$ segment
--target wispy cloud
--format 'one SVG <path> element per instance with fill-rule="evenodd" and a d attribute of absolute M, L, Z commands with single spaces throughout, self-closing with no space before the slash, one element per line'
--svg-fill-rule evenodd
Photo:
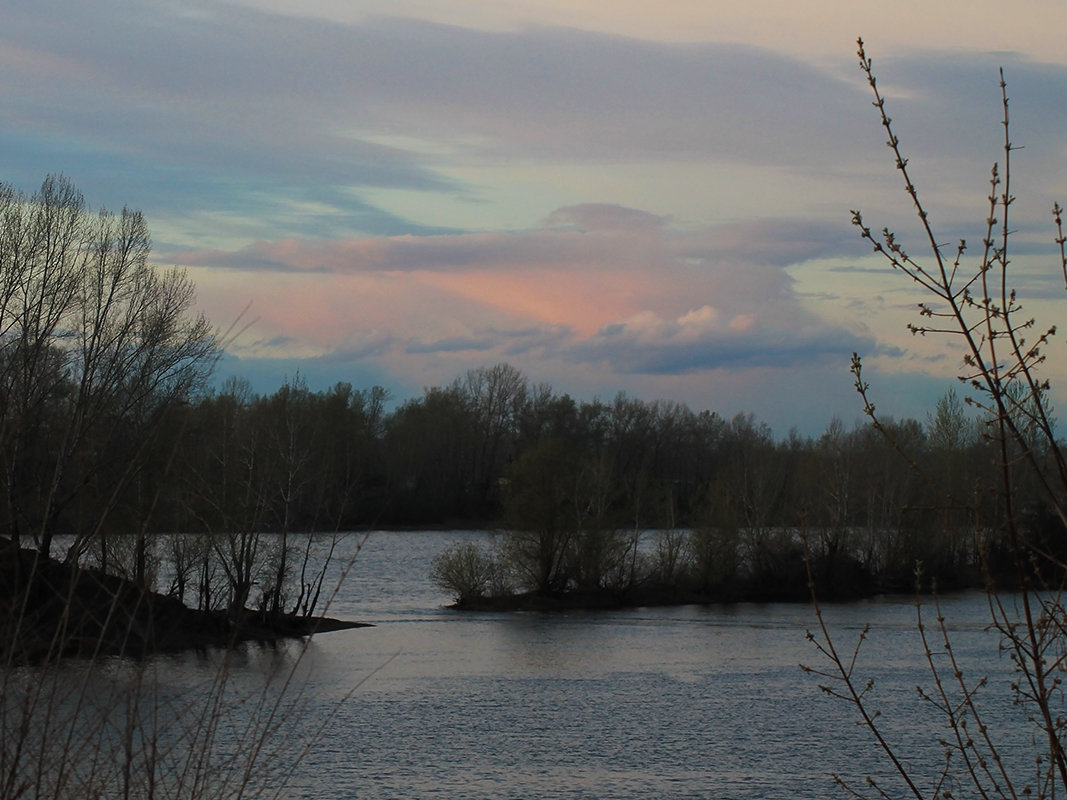
<path fill-rule="evenodd" d="M 342 343 L 332 346 L 329 336 L 319 338 L 323 351 L 348 351 L 347 333 L 368 325 L 387 332 L 376 355 L 398 361 L 413 355 L 465 356 L 488 361 L 518 357 L 551 357 L 623 374 L 668 375 L 731 368 L 773 367 L 832 359 L 844 363 L 853 350 L 880 350 L 872 336 L 822 322 L 805 309 L 784 266 L 836 250 L 835 239 L 813 222 L 770 220 L 678 232 L 663 217 L 609 203 L 562 208 L 546 216 L 545 227 L 514 233 L 381 237 L 329 242 L 288 240 L 256 243 L 236 252 L 215 251 L 183 254 L 186 264 L 291 276 L 283 298 L 289 312 L 316 318 L 316 330 L 330 331 Z M 323 325 L 323 286 L 348 287 L 353 304 L 364 310 L 347 324 Z M 391 281 L 387 296 L 368 297 L 371 285 L 359 280 Z"/>

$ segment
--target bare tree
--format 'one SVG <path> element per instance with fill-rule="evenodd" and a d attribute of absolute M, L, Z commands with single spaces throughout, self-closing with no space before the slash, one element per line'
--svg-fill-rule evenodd
<path fill-rule="evenodd" d="M 478 503 L 484 507 L 490 506 L 495 500 L 495 491 L 505 465 L 515 458 L 512 446 L 517 434 L 518 418 L 527 401 L 528 381 L 523 373 L 509 364 L 501 363 L 489 368 L 484 367 L 471 370 L 453 383 L 453 389 L 463 398 L 471 416 L 474 435 L 470 480 Z"/>
<path fill-rule="evenodd" d="M 193 314 L 194 286 L 180 270 L 161 271 L 149 264 L 150 239 L 146 222 L 139 211 L 91 213 L 74 186 L 62 176 L 48 176 L 37 193 L 28 197 L 8 186 L 0 186 L 0 390 L 0 448 L 6 527 L 15 539 L 31 534 L 46 558 L 61 519 L 77 533 L 71 556 L 81 555 L 95 536 L 106 533 L 109 519 L 143 465 L 166 413 L 198 391 L 212 370 L 218 350 L 216 333 L 203 316 Z M 96 505 L 84 505 L 90 483 Z M 139 576 L 144 579 L 142 540 Z"/>
<path fill-rule="evenodd" d="M 281 796 L 281 785 L 308 749 L 293 737 L 302 698 L 297 667 L 307 642 L 293 647 L 259 686 L 247 691 L 231 682 L 233 650 L 222 648 L 206 656 L 218 665 L 206 687 L 197 681 L 195 702 L 169 682 L 156 682 L 154 659 L 111 656 L 151 653 L 173 628 L 177 642 L 204 642 L 202 625 L 216 631 L 218 643 L 231 642 L 235 633 L 173 600 L 144 591 L 151 581 L 152 557 L 148 539 L 161 505 L 172 502 L 178 486 L 171 470 L 192 427 L 202 422 L 189 404 L 213 368 L 220 344 L 212 327 L 193 311 L 193 285 L 181 271 L 152 268 L 147 225 L 138 211 L 92 214 L 69 180 L 52 175 L 32 197 L 0 183 L 0 563 L 4 591 L 0 611 L 0 797 L 213 797 Z M 255 469 L 256 450 L 233 436 L 225 453 L 234 458 L 210 474 L 231 477 L 215 499 L 220 516 L 257 503 L 231 475 L 241 467 Z M 197 550 L 180 550 L 173 592 L 181 598 L 194 568 L 188 557 L 203 558 L 202 587 L 211 587 L 219 566 L 216 550 L 199 541 Z M 79 558 L 91 550 L 112 567 L 122 551 L 127 580 L 83 568 Z M 59 531 L 75 534 L 66 565 L 48 557 Z M 232 540 L 239 569 L 255 561 L 255 538 Z M 203 496 L 189 497 L 189 511 L 207 517 Z M 57 669 L 57 663 L 75 652 L 80 658 Z M 210 590 L 204 590 L 201 607 L 211 606 Z M 268 777 L 265 762 L 283 766 Z"/>
<path fill-rule="evenodd" d="M 1061 599 L 1067 576 L 1063 555 L 1067 516 L 1067 460 L 1055 437 L 1048 399 L 1050 386 L 1041 371 L 1054 326 L 1040 328 L 1024 311 L 1011 277 L 1012 209 L 1011 164 L 1016 148 L 1010 137 L 1008 97 L 1002 72 L 1003 160 L 992 167 L 984 229 L 977 259 L 967 262 L 965 241 L 947 250 L 920 197 L 861 39 L 858 56 L 907 195 L 911 199 L 925 246 L 925 258 L 913 256 L 889 228 L 875 234 L 857 210 L 852 217 L 862 236 L 895 269 L 912 281 L 922 296 L 919 321 L 908 326 L 915 335 L 947 336 L 961 346 L 967 399 L 984 416 L 984 431 L 995 469 L 998 502 L 993 510 L 954 494 L 960 489 L 938 467 L 902 454 L 930 485 L 940 487 L 948 503 L 973 509 L 975 530 L 985 548 L 991 625 L 999 634 L 998 651 L 1007 651 L 1016 670 L 1011 701 L 1027 710 L 1025 717 L 1033 726 L 1033 756 L 1024 774 L 1012 772 L 1003 756 L 1003 730 L 994 730 L 984 717 L 983 692 L 988 691 L 984 676 L 967 673 L 955 659 L 947 626 L 938 610 L 936 623 L 928 629 L 919 605 L 918 631 L 933 686 L 920 695 L 938 710 L 946 726 L 930 733 L 946 754 L 940 774 L 916 775 L 906 756 L 887 740 L 881 720 L 871 707 L 870 684 L 859 675 L 858 660 L 862 639 L 849 653 L 838 650 L 816 599 L 818 634 L 809 635 L 828 660 L 828 666 L 813 670 L 823 678 L 825 692 L 851 702 L 899 775 L 908 794 L 917 798 L 957 796 L 952 788 L 962 782 L 970 796 L 1055 798 L 1067 790 L 1066 717 L 1061 683 L 1067 660 L 1067 611 Z M 852 364 L 857 387 L 873 425 L 895 443 L 896 436 L 876 413 L 858 354 Z M 1000 541 L 1009 560 L 1010 594 L 1001 591 L 989 563 L 990 543 Z M 1059 251 L 1058 266 L 1067 280 L 1067 258 L 1060 206 L 1052 211 Z M 1030 507 L 1044 507 L 1053 522 L 1049 536 L 1034 528 Z M 879 784 L 870 782 L 874 796 L 889 796 Z M 865 796 L 851 786 L 853 796 Z"/>

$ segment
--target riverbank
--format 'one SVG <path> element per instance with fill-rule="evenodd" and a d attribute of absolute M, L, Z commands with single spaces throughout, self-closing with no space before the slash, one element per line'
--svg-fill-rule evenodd
<path fill-rule="evenodd" d="M 808 604 L 812 603 L 812 588 L 802 560 L 799 556 L 788 571 L 760 580 L 737 578 L 721 581 L 711 588 L 696 588 L 683 578 L 674 583 L 642 583 L 624 588 L 572 589 L 551 593 L 530 591 L 495 594 L 460 594 L 448 607 L 458 611 L 524 612 L 585 611 L 744 603 L 777 603 Z M 835 570 L 817 569 L 814 579 L 816 594 L 821 602 L 845 603 L 887 595 L 914 595 L 917 589 L 914 575 L 896 580 L 876 579 L 854 562 L 842 562 Z M 937 592 L 955 593 L 988 588 L 988 583 L 977 572 L 961 572 L 938 581 L 922 580 L 918 591 L 922 594 Z M 1000 588 L 1010 588 L 1010 581 L 1003 581 Z"/>
<path fill-rule="evenodd" d="M 219 610 L 204 611 L 187 607 L 176 598 L 140 588 L 134 582 L 95 570 L 76 567 L 51 558 L 43 558 L 36 550 L 17 547 L 11 540 L 0 537 L 0 654 L 7 663 L 37 662 L 67 656 L 136 656 L 209 647 L 228 647 L 240 642 L 298 638 L 318 633 L 366 627 L 366 624 L 326 617 L 281 614 L 270 617 L 248 609 L 236 615 Z"/>
<path fill-rule="evenodd" d="M 763 586 L 744 586 L 722 587 L 713 591 L 700 591 L 677 586 L 659 586 L 637 587 L 625 590 L 603 589 L 592 591 L 569 591 L 552 594 L 533 592 L 466 597 L 449 604 L 449 608 L 462 611 L 486 611 L 507 612 L 530 611 L 538 612 L 616 610 L 630 608 L 646 608 L 755 602 L 811 603 L 811 594 L 805 582 L 801 585 L 784 584 L 777 587 Z M 839 601 L 855 600 L 883 592 L 864 593 L 851 586 L 846 592 L 838 587 L 825 599 Z"/>

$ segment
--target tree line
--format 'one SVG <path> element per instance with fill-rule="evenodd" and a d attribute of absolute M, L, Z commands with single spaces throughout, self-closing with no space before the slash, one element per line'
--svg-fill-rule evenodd
<path fill-rule="evenodd" d="M 1001 501 L 993 490 L 995 454 L 957 395 L 949 392 L 925 420 L 882 421 L 890 436 L 867 422 L 847 426 L 835 418 L 821 435 L 775 437 L 768 426 L 747 413 L 728 418 L 664 400 L 647 401 L 621 394 L 609 401 L 580 401 L 531 380 L 507 363 L 470 370 L 447 385 L 432 388 L 390 410 L 387 389 L 356 389 L 346 382 L 315 392 L 297 378 L 268 395 L 257 395 L 239 378 L 170 407 L 153 432 L 150 449 L 134 435 L 110 437 L 106 448 L 63 467 L 60 496 L 69 499 L 46 520 L 47 506 L 23 506 L 23 514 L 5 519 L 10 534 L 47 546 L 48 534 L 63 533 L 107 562 L 108 544 L 119 534 L 182 533 L 215 535 L 227 541 L 224 564 L 243 603 L 262 576 L 253 574 L 251 548 L 263 547 L 257 536 L 407 526 L 501 528 L 569 539 L 569 546 L 536 540 L 549 551 L 520 585 L 544 593 L 619 583 L 626 548 L 617 541 L 593 543 L 596 536 L 630 541 L 622 532 L 694 530 L 694 541 L 663 541 L 646 567 L 668 584 L 684 572 L 704 590 L 734 574 L 765 587 L 805 587 L 797 530 L 804 526 L 830 585 L 876 575 L 879 587 L 907 589 L 918 560 L 945 585 L 978 581 L 980 547 L 994 545 L 982 520 L 994 518 Z M 284 547 L 273 558 L 279 587 L 291 569 Z M 92 504 L 107 502 L 108 513 L 85 514 Z M 29 510 L 40 523 L 22 530 Z M 132 480 L 120 481 L 131 464 L 137 464 Z M 1031 498 L 1036 521 L 1041 507 L 1036 494 Z M 23 474 L 12 463 L 6 473 Z"/>
<path fill-rule="evenodd" d="M 768 426 L 743 413 L 728 420 L 710 412 L 695 414 L 683 405 L 642 401 L 619 395 L 613 403 L 580 403 L 560 418 L 577 424 L 543 428 L 539 437 L 515 440 L 514 457 L 500 471 L 498 535 L 488 548 L 460 544 L 436 560 L 433 578 L 463 606 L 518 603 L 524 597 L 572 597 L 576 603 L 686 602 L 731 599 L 807 599 L 807 561 L 824 597 L 913 590 L 919 566 L 926 589 L 935 581 L 943 588 L 983 586 L 992 578 L 1010 582 L 1013 563 L 998 522 L 1008 498 L 998 491 L 999 444 L 986 435 L 986 424 L 950 389 L 924 419 L 884 419 L 847 426 L 834 418 L 820 436 L 775 438 Z M 1062 557 L 1058 522 L 1049 514 L 1037 483 L 1021 471 L 1010 500 L 1025 511 L 1028 533 L 1049 559 Z"/>

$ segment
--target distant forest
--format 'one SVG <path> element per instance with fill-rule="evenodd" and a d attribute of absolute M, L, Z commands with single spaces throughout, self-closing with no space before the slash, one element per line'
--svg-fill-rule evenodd
<path fill-rule="evenodd" d="M 725 417 L 664 400 L 644 401 L 621 393 L 611 400 L 577 401 L 505 364 L 475 369 L 389 411 L 387 390 L 339 383 L 327 391 L 311 391 L 298 379 L 269 395 L 253 395 L 245 381 L 234 379 L 166 412 L 155 428 L 149 453 L 137 437 L 123 437 L 121 429 L 64 467 L 51 499 L 19 491 L 19 505 L 2 508 L 4 528 L 16 536 L 37 533 L 44 522 L 33 503 L 51 502 L 50 531 L 81 534 L 85 519 L 107 527 L 97 534 L 137 532 L 279 532 L 347 530 L 371 527 L 519 527 L 538 514 L 515 497 L 515 486 L 541 480 L 541 500 L 618 529 L 718 528 L 745 531 L 744 556 L 751 569 L 785 553 L 777 532 L 807 527 L 819 552 L 848 551 L 865 569 L 892 584 L 909 585 L 917 558 L 949 580 L 975 568 L 982 521 L 996 519 L 1004 498 L 982 488 L 996 486 L 995 455 L 963 403 L 950 391 L 925 418 L 849 426 L 835 418 L 821 436 L 775 438 L 768 426 L 749 415 Z M 43 423 L 35 445 L 4 466 L 9 479 L 34 472 L 51 476 L 49 426 Z M 1033 497 L 1015 499 L 1030 504 L 1037 519 L 1041 505 Z M 132 463 L 138 465 L 133 481 L 123 478 Z"/>

